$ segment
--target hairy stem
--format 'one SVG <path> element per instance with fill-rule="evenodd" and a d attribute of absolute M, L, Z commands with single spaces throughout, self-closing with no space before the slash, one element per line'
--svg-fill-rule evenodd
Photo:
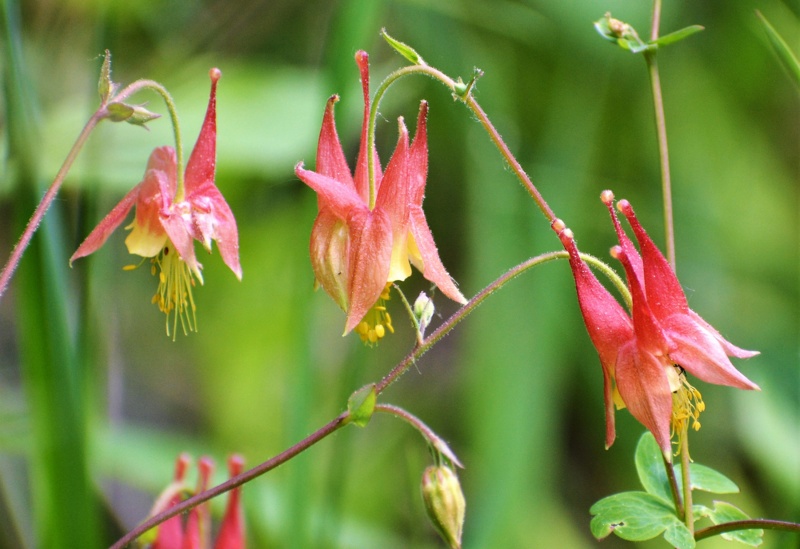
<path fill-rule="evenodd" d="M 695 540 L 697 541 L 728 532 L 751 529 L 766 529 L 784 531 L 800 534 L 800 524 L 786 521 L 782 521 L 767 519 L 747 519 L 749 520 L 733 521 L 719 524 L 701 529 L 696 532 L 694 536 Z"/>
<path fill-rule="evenodd" d="M 175 147 L 177 162 L 177 179 L 176 192 L 173 202 L 183 201 L 185 192 L 184 177 L 183 150 L 180 130 L 180 126 L 176 108 L 173 99 L 164 86 L 155 81 L 143 79 L 134 82 L 119 92 L 113 99 L 116 102 L 121 101 L 134 93 L 144 89 L 149 89 L 154 91 L 160 95 L 164 101 L 168 110 L 173 128 L 175 140 Z"/>
<path fill-rule="evenodd" d="M 185 512 L 198 505 L 244 484 L 249 481 L 279 466 L 312 446 L 347 424 L 348 413 L 344 412 L 307 437 L 278 455 L 243 473 L 235 476 L 223 483 L 200 493 L 148 519 L 132 530 L 113 545 L 109 549 L 121 549 L 125 547 L 147 531 L 170 518 L 179 514 Z"/>
<path fill-rule="evenodd" d="M 669 155 L 663 99 L 657 60 L 657 49 L 650 49 L 644 52 L 644 58 L 647 64 L 654 104 L 654 110 L 659 152 L 665 227 L 666 251 L 667 258 L 672 268 L 676 271 L 676 264 L 671 179 L 669 163 Z M 651 33 L 651 41 L 657 40 L 659 30 L 661 7 L 661 0 L 654 0 Z"/>
<path fill-rule="evenodd" d="M 0 297 L 3 295 L 21 259 L 31 240 L 56 196 L 74 162 L 95 126 L 107 115 L 104 105 L 89 119 L 73 145 L 50 187 L 36 208 L 32 216 L 28 222 L 19 240 L 13 249 L 5 266 L 0 274 Z"/>
<path fill-rule="evenodd" d="M 662 456 L 669 483 L 671 493 L 675 506 L 677 514 L 680 520 L 685 520 L 685 511 L 682 499 L 679 491 L 674 469 L 673 464 Z"/>
<path fill-rule="evenodd" d="M 692 490 L 690 474 L 690 461 L 688 437 L 689 424 L 686 420 L 682 428 L 683 432 L 680 437 L 681 445 L 680 451 L 681 459 L 681 471 L 684 500 L 684 521 L 691 534 L 694 534 L 694 518 L 693 513 Z"/>

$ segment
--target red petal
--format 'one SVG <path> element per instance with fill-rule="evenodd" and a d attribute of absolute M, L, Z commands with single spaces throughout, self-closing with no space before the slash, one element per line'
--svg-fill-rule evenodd
<path fill-rule="evenodd" d="M 216 242 L 224 262 L 241 281 L 242 271 L 239 260 L 238 230 L 234 215 L 218 188 L 211 182 L 207 182 L 196 189 L 194 194 L 188 200 L 191 206 L 192 224 L 199 233 L 200 239 L 210 252 L 210 248 L 208 244 L 212 239 Z"/>
<path fill-rule="evenodd" d="M 367 205 L 355 191 L 354 189 L 332 178 L 302 168 L 302 162 L 295 166 L 295 173 L 301 180 L 318 193 L 322 208 L 329 208 L 333 214 L 344 220 L 349 216 L 351 211 L 355 209 L 367 209 Z"/>
<path fill-rule="evenodd" d="M 409 153 L 409 164 L 407 176 L 409 179 L 408 188 L 409 186 L 408 196 L 411 204 L 421 205 L 424 197 L 428 167 L 428 158 L 427 135 L 426 125 L 428 110 L 428 103 L 425 101 L 421 101 L 414 138 Z"/>
<path fill-rule="evenodd" d="M 677 314 L 662 320 L 662 325 L 675 347 L 669 354 L 671 360 L 684 368 L 698 378 L 709 383 L 724 385 L 745 389 L 758 389 L 757 385 L 753 383 L 738 371 L 729 360 L 723 347 L 716 338 L 714 334 L 705 329 L 690 316 Z"/>
<path fill-rule="evenodd" d="M 632 208 L 625 199 L 618 203 L 621 211 L 625 215 L 635 234 L 641 250 L 644 269 L 644 285 L 648 302 L 655 316 L 660 319 L 678 313 L 686 313 L 689 308 L 682 288 L 672 268 L 638 221 Z"/>
<path fill-rule="evenodd" d="M 398 121 L 399 131 L 398 141 L 393 154 L 388 164 L 377 195 L 376 208 L 384 209 L 391 217 L 394 231 L 396 236 L 405 232 L 408 221 L 408 207 L 410 203 L 408 169 L 408 133 L 401 117 Z"/>
<path fill-rule="evenodd" d="M 332 95 L 327 102 L 318 143 L 315 169 L 317 173 L 347 184 L 355 189 L 355 185 L 349 168 L 336 130 L 334 116 L 334 105 L 340 98 L 336 95 Z"/>
<path fill-rule="evenodd" d="M 202 283 L 201 265 L 197 261 L 194 249 L 194 241 L 188 231 L 184 217 L 181 213 L 173 211 L 166 215 L 162 215 L 161 219 L 161 223 L 167 234 L 170 241 L 177 251 L 181 258 L 194 273 Z"/>
<path fill-rule="evenodd" d="M 722 346 L 725 352 L 729 356 L 734 356 L 738 358 L 750 358 L 759 355 L 760 351 L 751 351 L 740 348 L 732 344 L 723 338 L 721 334 L 703 319 L 698 314 L 691 310 L 687 312 L 693 320 L 712 335 Z"/>
<path fill-rule="evenodd" d="M 245 549 L 246 545 L 246 541 L 244 529 L 244 518 L 241 503 L 241 487 L 236 487 L 229 494 L 225 513 L 215 545 L 213 549 Z M 238 476 L 243 470 L 244 463 L 241 456 L 234 455 L 228 460 L 230 477 Z"/>
<path fill-rule="evenodd" d="M 609 191 L 605 191 L 610 193 L 611 199 L 606 204 L 609 210 L 614 227 L 621 247 L 628 256 L 631 262 L 632 269 L 638 278 L 640 285 L 645 285 L 642 259 L 633 243 L 622 228 L 614 208 L 613 195 Z"/>
<path fill-rule="evenodd" d="M 191 194 L 194 188 L 206 182 L 214 182 L 216 159 L 216 97 L 217 83 L 221 75 L 219 69 L 211 69 L 209 74 L 211 78 L 211 90 L 205 118 L 197 141 L 186 166 L 185 177 L 186 195 Z"/>
<path fill-rule="evenodd" d="M 571 235 L 563 231 L 559 235 L 563 245 L 570 255 L 569 262 L 576 284 L 579 304 L 587 331 L 599 355 L 602 365 L 614 377 L 614 366 L 621 346 L 634 338 L 634 331 L 632 321 L 623 308 L 597 279 L 588 266 L 580 258 L 578 249 Z"/>
<path fill-rule="evenodd" d="M 458 289 L 455 283 L 447 272 L 441 261 L 431 232 L 421 207 L 413 205 L 409 213 L 409 228 L 422 258 L 422 265 L 416 265 L 422 272 L 424 277 L 435 284 L 449 298 L 464 305 L 467 300 Z"/>
<path fill-rule="evenodd" d="M 632 341 L 621 349 L 616 366 L 616 381 L 620 395 L 633 416 L 652 432 L 665 458 L 671 461 L 672 453 L 670 438 L 671 431 L 672 397 L 664 366 L 656 357 L 639 348 L 636 342 Z"/>
<path fill-rule="evenodd" d="M 74 260 L 89 255 L 101 247 L 106 241 L 111 234 L 124 220 L 136 201 L 140 189 L 140 185 L 135 185 L 123 198 L 103 219 L 87 237 L 72 256 L 69 261 L 71 265 Z"/>
<path fill-rule="evenodd" d="M 355 187 L 363 202 L 369 203 L 369 195 L 368 158 L 367 156 L 369 120 L 370 110 L 369 79 L 369 57 L 367 53 L 363 51 L 358 51 L 355 56 L 356 61 L 359 67 L 364 101 L 364 110 L 361 134 L 360 148 L 355 171 L 354 179 Z M 382 178 L 381 173 L 381 168 L 377 152 L 373 144 L 371 148 L 371 153 L 374 159 L 376 191 L 377 192 Z"/>
<path fill-rule="evenodd" d="M 347 226 L 328 209 L 323 209 L 319 213 L 312 229 L 310 245 L 310 256 L 316 279 L 324 289 L 345 312 L 349 309 L 348 289 L 350 276 L 349 256 L 350 242 Z"/>
<path fill-rule="evenodd" d="M 392 242 L 392 226 L 388 215 L 381 208 L 370 211 L 365 208 L 355 210 L 347 221 L 350 234 L 350 262 L 349 309 L 345 329 L 345 334 L 350 332 L 362 319 L 367 312 L 375 305 L 387 282 L 391 258 Z"/>

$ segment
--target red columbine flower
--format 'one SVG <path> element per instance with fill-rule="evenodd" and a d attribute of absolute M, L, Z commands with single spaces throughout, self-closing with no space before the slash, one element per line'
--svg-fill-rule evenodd
<path fill-rule="evenodd" d="M 208 549 L 211 545 L 211 527 L 208 501 L 191 509 L 185 521 L 180 514 L 168 519 L 158 526 L 151 549 Z M 238 487 L 230 491 L 224 517 L 213 549 L 246 549 L 243 514 L 241 504 L 241 488 Z M 177 460 L 174 480 L 159 497 L 150 514 L 152 516 L 167 510 L 180 502 L 193 493 L 185 481 L 185 475 L 192 459 L 186 454 L 181 454 Z M 208 488 L 214 466 L 213 460 L 204 456 L 198 463 L 199 475 L 196 493 L 204 491 Z M 241 474 L 244 462 L 241 456 L 235 455 L 228 459 L 230 476 Z"/>
<path fill-rule="evenodd" d="M 193 330 L 195 325 L 195 307 L 192 295 L 195 276 L 202 283 L 201 265 L 196 259 L 193 240 L 199 240 L 210 253 L 212 240 L 216 242 L 223 260 L 240 280 L 242 275 L 238 253 L 238 232 L 233 214 L 214 182 L 216 159 L 216 89 L 221 73 L 217 68 L 210 71 L 212 85 L 206 116 L 198 139 L 187 164 L 183 184 L 178 181 L 175 150 L 171 147 L 157 147 L 150 156 L 143 181 L 134 187 L 95 228 L 70 258 L 70 262 L 90 254 L 102 246 L 110 235 L 123 221 L 132 207 L 137 206 L 134 220 L 128 227 L 131 231 L 125 242 L 130 253 L 151 259 L 153 275 L 159 268 L 159 286 L 153 300 L 167 316 L 167 331 L 169 335 L 169 315 L 174 314 L 173 333 L 180 318 L 184 332 Z"/>
<path fill-rule="evenodd" d="M 576 283 L 579 303 L 589 335 L 598 352 L 603 369 L 606 416 L 606 447 L 610 446 L 615 439 L 614 402 L 620 407 L 627 406 L 633 416 L 652 432 L 666 458 L 671 459 L 671 434 L 683 432 L 691 420 L 695 429 L 699 429 L 698 417 L 705 407 L 699 392 L 687 382 L 684 370 L 707 382 L 744 389 L 759 389 L 736 369 L 727 357 L 749 358 L 758 354 L 732 345 L 698 315 L 689 309 L 684 293 L 670 265 L 646 233 L 626 200 L 619 201 L 618 208 L 628 220 L 639 244 L 640 254 L 620 226 L 613 208 L 613 193 L 605 190 L 600 197 L 609 209 L 620 243 L 611 252 L 624 266 L 632 299 L 632 312 L 630 316 L 601 284 L 581 259 L 572 233 L 561 220 L 555 220 L 553 225 L 570 257 L 570 264 Z"/>
<path fill-rule="evenodd" d="M 356 328 L 363 340 L 374 343 L 393 327 L 382 303 L 388 298 L 388 284 L 409 277 L 412 263 L 448 297 L 462 304 L 467 302 L 443 266 L 422 209 L 428 162 L 426 124 L 428 107 L 426 101 L 421 104 L 415 136 L 410 146 L 407 130 L 401 117 L 399 121 L 399 139 L 393 155 L 383 174 L 374 147 L 368 152 L 368 131 L 370 107 L 368 54 L 360 50 L 355 57 L 360 69 L 365 106 L 360 148 L 354 176 L 350 172 L 336 131 L 333 112 L 338 96 L 334 95 L 328 100 L 323 118 L 316 160 L 316 172 L 303 169 L 302 162 L 296 166 L 296 175 L 319 194 L 319 212 L 312 231 L 310 250 L 312 264 L 317 280 L 347 314 L 345 334 Z M 368 154 L 373 154 L 375 169 L 375 201 L 370 205 L 368 163 Z"/>

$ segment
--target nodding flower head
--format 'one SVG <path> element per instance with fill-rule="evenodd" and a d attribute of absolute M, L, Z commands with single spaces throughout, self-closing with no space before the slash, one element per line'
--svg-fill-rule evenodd
<path fill-rule="evenodd" d="M 335 128 L 334 108 L 339 96 L 331 96 L 325 108 L 318 145 L 315 171 L 305 170 L 301 162 L 295 169 L 297 176 L 318 194 L 319 212 L 312 231 L 310 248 L 312 265 L 317 281 L 347 314 L 345 333 L 355 329 L 367 343 L 374 343 L 392 329 L 383 302 L 388 299 L 390 283 L 402 280 L 411 275 L 411 263 L 447 296 L 460 304 L 467 302 L 443 266 L 422 208 L 427 173 L 428 155 L 426 126 L 429 106 L 423 100 L 418 116 L 415 136 L 411 144 L 403 119 L 399 118 L 399 139 L 393 155 L 383 173 L 375 148 L 368 143 L 370 105 L 368 55 L 360 50 L 355 56 L 361 75 L 364 105 L 361 141 L 355 172 L 352 176 Z M 374 178 L 370 183 L 369 154 L 373 156 Z"/>
<path fill-rule="evenodd" d="M 630 314 L 625 310 L 597 279 L 580 256 L 572 233 L 560 219 L 551 224 L 569 255 L 570 266 L 575 280 L 579 304 L 589 336 L 598 352 L 603 370 L 606 417 L 606 447 L 610 446 L 615 439 L 614 406 L 628 408 L 634 417 L 653 433 L 665 457 L 670 460 L 672 434 L 681 434 L 689 424 L 699 430 L 698 416 L 705 408 L 701 395 L 686 379 L 687 372 L 705 382 L 745 389 L 759 388 L 736 369 L 727 357 L 748 358 L 759 354 L 733 346 L 688 306 L 684 293 L 672 268 L 644 230 L 627 200 L 620 200 L 616 206 L 628 221 L 639 245 L 639 252 L 621 226 L 614 210 L 614 194 L 605 190 L 600 197 L 608 208 L 619 242 L 610 252 L 624 267 L 632 300 Z"/>
<path fill-rule="evenodd" d="M 159 279 L 158 289 L 152 300 L 167 316 L 167 333 L 170 333 L 170 314 L 173 319 L 172 328 L 174 336 L 179 318 L 184 332 L 193 331 L 196 325 L 195 308 L 192 292 L 196 280 L 203 282 L 200 264 L 195 256 L 194 243 L 197 239 L 210 254 L 212 241 L 216 242 L 223 260 L 239 279 L 243 276 L 239 260 L 238 231 L 233 213 L 215 184 L 216 148 L 216 91 L 221 72 L 216 68 L 210 70 L 211 90 L 207 110 L 200 134 L 186 166 L 183 178 L 179 178 L 175 150 L 168 146 L 156 148 L 150 156 L 143 180 L 132 189 L 93 230 L 70 258 L 70 263 L 99 249 L 135 206 L 135 216 L 125 242 L 129 253 L 151 259 L 151 270 Z"/>

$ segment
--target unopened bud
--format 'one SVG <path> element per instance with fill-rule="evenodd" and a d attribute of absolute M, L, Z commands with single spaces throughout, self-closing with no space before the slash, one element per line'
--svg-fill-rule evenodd
<path fill-rule="evenodd" d="M 142 105 L 130 105 L 123 103 L 116 102 L 108 105 L 107 108 L 108 114 L 107 118 L 113 122 L 127 122 L 131 124 L 143 126 L 148 122 L 160 117 L 160 115 L 152 112 L 147 109 Z"/>
<path fill-rule="evenodd" d="M 421 292 L 413 306 L 413 312 L 418 321 L 420 333 L 424 336 L 424 332 L 429 325 L 435 311 L 433 300 L 424 292 Z"/>
<path fill-rule="evenodd" d="M 427 512 L 433 524 L 444 540 L 454 549 L 460 548 L 465 512 L 465 499 L 457 477 L 453 471 L 447 466 L 430 466 L 423 472 L 422 485 L 422 494 Z"/>

